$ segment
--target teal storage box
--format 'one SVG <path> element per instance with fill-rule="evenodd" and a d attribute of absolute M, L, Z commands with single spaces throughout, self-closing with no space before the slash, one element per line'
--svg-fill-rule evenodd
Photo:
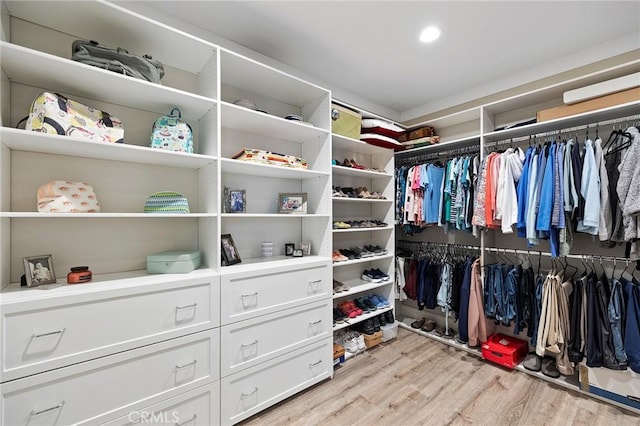
<path fill-rule="evenodd" d="M 200 266 L 201 258 L 199 251 L 166 251 L 147 256 L 147 272 L 151 274 L 166 273 L 189 273 L 196 269 Z"/>

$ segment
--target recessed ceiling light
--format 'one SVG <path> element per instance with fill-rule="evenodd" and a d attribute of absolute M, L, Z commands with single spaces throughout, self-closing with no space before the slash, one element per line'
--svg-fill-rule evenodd
<path fill-rule="evenodd" d="M 420 37 L 420 41 L 424 43 L 432 42 L 439 38 L 439 37 L 441 33 L 439 29 L 440 28 L 438 28 L 434 26 L 431 26 L 427 27 L 421 32 Z"/>

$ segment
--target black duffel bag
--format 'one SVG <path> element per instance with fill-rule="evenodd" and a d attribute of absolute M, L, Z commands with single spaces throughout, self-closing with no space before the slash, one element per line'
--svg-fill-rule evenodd
<path fill-rule="evenodd" d="M 160 62 L 147 55 L 141 56 L 135 55 L 122 48 L 113 48 L 102 45 L 95 41 L 77 40 L 72 43 L 72 60 L 76 61 L 122 74 L 156 83 L 160 83 L 160 79 L 164 76 L 164 67 Z"/>

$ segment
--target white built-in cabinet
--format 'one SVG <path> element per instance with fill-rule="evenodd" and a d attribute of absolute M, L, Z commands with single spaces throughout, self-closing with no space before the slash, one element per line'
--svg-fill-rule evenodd
<path fill-rule="evenodd" d="M 333 330 L 337 331 L 394 309 L 395 258 L 394 195 L 394 151 L 334 133 L 332 137 L 332 158 L 342 164 L 345 159 L 354 160 L 356 164 L 364 166 L 365 170 L 336 165 L 332 166 L 332 186 L 344 188 L 366 187 L 369 193 L 379 192 L 385 199 L 332 197 L 333 221 L 380 220 L 388 225 L 372 228 L 363 228 L 333 229 L 333 250 L 347 249 L 351 247 L 376 246 L 386 250 L 385 254 L 337 262 L 333 262 L 333 278 L 349 286 L 348 291 L 338 292 L 333 295 L 335 307 L 345 300 L 352 301 L 356 298 L 376 294 L 383 296 L 391 303 L 389 307 L 360 315 L 345 322 L 335 324 Z M 362 279 L 363 270 L 378 268 L 391 277 L 386 281 L 374 283 Z"/>
<path fill-rule="evenodd" d="M 2 1 L 0 171 L 0 327 L 3 331 L 0 343 L 2 395 L 0 424 L 136 423 L 153 420 L 185 425 L 233 424 L 313 384 L 332 376 L 331 292 L 331 174 L 330 91 L 105 1 L 69 2 L 34 2 Z M 58 93 L 121 118 L 125 129 L 125 144 L 96 143 L 70 137 L 30 132 L 15 127 L 28 112 L 33 99 L 43 91 Z M 158 85 L 71 61 L 71 43 L 81 38 L 151 56 L 164 64 L 166 75 Z M 36 195 L 38 187 L 51 180 L 84 181 L 94 186 L 101 213 L 47 214 L 36 212 Z M 153 121 L 177 107 L 194 131 L 194 154 L 148 149 Z M 169 250 L 199 250 L 203 265 L 191 274 L 146 274 L 146 255 Z M 59 288 L 20 288 L 24 257 L 51 253 Z M 247 147 L 304 158 L 307 170 L 236 161 L 232 156 Z M 176 191 L 188 197 L 190 214 L 143 214 L 148 196 L 158 191 Z M 307 214 L 279 214 L 277 206 L 279 193 L 307 193 Z M 246 190 L 246 213 L 223 213 L 224 187 Z M 221 260 L 220 235 L 231 233 L 242 262 L 225 267 Z M 66 274 L 77 265 L 88 265 L 95 276 L 90 284 L 66 285 Z M 284 243 L 311 242 L 311 256 L 285 257 Z M 261 242 L 274 242 L 274 257 L 261 258 Z M 261 112 L 233 104 L 238 99 L 250 99 Z M 303 115 L 307 125 L 282 118 L 290 114 Z"/>

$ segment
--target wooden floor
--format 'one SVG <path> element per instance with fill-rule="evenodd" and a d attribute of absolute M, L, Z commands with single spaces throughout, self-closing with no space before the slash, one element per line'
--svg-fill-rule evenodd
<path fill-rule="evenodd" d="M 335 370 L 334 378 L 321 383 L 245 421 L 242 426 L 267 425 L 271 426 L 296 425 L 365 426 L 454 425 L 473 424 L 500 425 L 640 425 L 640 416 L 525 374 L 492 365 L 465 352 L 404 329 L 399 328 L 397 338 L 351 359 Z"/>

